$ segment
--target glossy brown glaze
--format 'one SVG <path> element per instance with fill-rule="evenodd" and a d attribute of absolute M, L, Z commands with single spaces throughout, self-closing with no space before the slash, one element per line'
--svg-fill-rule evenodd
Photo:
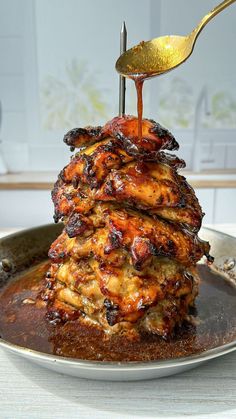
<path fill-rule="evenodd" d="M 109 361 L 145 361 L 176 358 L 187 356 L 207 350 L 232 341 L 236 338 L 236 290 L 224 281 L 220 275 L 213 274 L 207 266 L 199 265 L 199 271 L 201 279 L 200 294 L 196 301 L 196 309 L 191 318 L 191 323 L 185 322 L 181 328 L 176 330 L 174 335 L 166 340 L 154 335 L 142 335 L 139 340 L 129 340 L 119 335 L 114 335 L 109 338 L 105 337 L 104 333 L 93 327 L 86 327 L 77 320 L 61 324 L 53 325 L 45 319 L 46 309 L 44 303 L 37 296 L 42 286 L 42 282 L 49 265 L 48 262 L 44 262 L 19 277 L 4 288 L 0 295 L 0 334 L 3 339 L 21 346 L 50 354 L 88 360 Z"/>
<path fill-rule="evenodd" d="M 140 78 L 136 78 L 135 80 L 135 84 L 137 93 L 137 106 L 138 124 L 138 137 L 141 142 L 142 136 L 142 124 L 143 106 L 143 96 L 142 92 L 143 88 L 144 79 Z"/>

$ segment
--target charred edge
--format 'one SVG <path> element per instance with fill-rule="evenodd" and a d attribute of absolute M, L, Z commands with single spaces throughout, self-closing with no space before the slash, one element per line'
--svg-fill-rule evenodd
<path fill-rule="evenodd" d="M 184 196 L 183 195 L 180 199 L 180 201 L 178 205 L 179 208 L 185 208 L 186 204 L 186 200 Z"/>
<path fill-rule="evenodd" d="M 177 169 L 178 168 L 185 168 L 186 166 L 186 164 L 183 159 L 181 159 L 175 155 L 169 154 L 171 153 L 166 153 L 162 151 L 160 151 L 157 156 L 157 161 L 162 162 L 160 163 L 168 164 L 168 165 Z"/>
<path fill-rule="evenodd" d="M 152 243 L 149 243 L 149 250 L 151 254 L 151 255 L 156 256 L 158 255 L 157 247 Z"/>
<path fill-rule="evenodd" d="M 120 247 L 120 236 L 115 232 L 111 232 L 108 237 L 109 243 L 106 247 L 105 245 L 104 252 L 106 254 L 110 254 L 111 252 L 112 251 Z"/>
<path fill-rule="evenodd" d="M 72 180 L 72 185 L 74 189 L 77 189 L 79 184 L 79 180 L 77 175 L 75 175 Z"/>
<path fill-rule="evenodd" d="M 95 170 L 93 168 L 93 156 L 83 154 L 84 165 L 83 174 L 86 178 L 89 183 L 92 181 L 93 182 L 94 182 L 94 178 L 96 174 Z"/>
<path fill-rule="evenodd" d="M 72 238 L 78 235 L 83 234 L 88 227 L 88 223 L 86 221 L 84 217 L 79 214 L 73 214 L 69 219 L 67 225 L 66 224 L 65 230 L 67 234 L 70 238 Z"/>
<path fill-rule="evenodd" d="M 209 254 L 205 254 L 206 257 L 208 262 L 211 264 L 214 262 L 214 257 Z"/>
<path fill-rule="evenodd" d="M 156 205 L 161 206 L 163 204 L 165 197 L 164 195 L 160 195 L 158 199 L 156 201 Z"/>
<path fill-rule="evenodd" d="M 123 134 L 119 133 L 117 133 L 116 136 L 117 140 L 120 141 L 121 144 L 125 151 L 130 155 L 135 155 L 135 153 L 137 153 L 139 149 L 129 138 L 124 136 Z"/>
<path fill-rule="evenodd" d="M 75 128 L 66 133 L 63 139 L 63 140 L 67 145 L 75 147 L 76 146 L 76 142 L 79 138 L 80 136 L 83 137 L 83 136 L 86 137 L 90 138 L 99 137 L 100 136 L 102 127 L 100 126 L 96 127 L 80 128 Z"/>
<path fill-rule="evenodd" d="M 164 249 L 166 248 L 162 245 L 158 247 L 153 243 L 150 243 L 149 250 L 150 248 L 150 253 L 154 256 L 173 257 L 175 257 L 176 253 L 176 247 L 173 241 L 172 240 L 168 240 L 166 246 L 168 248 Z"/>
<path fill-rule="evenodd" d="M 104 302 L 104 306 L 106 309 L 106 318 L 109 325 L 112 326 L 116 324 L 117 322 L 118 313 L 119 307 L 117 304 L 113 304 L 109 299 L 105 299 Z"/>
<path fill-rule="evenodd" d="M 175 138 L 167 129 L 163 127 L 158 123 L 152 120 L 148 120 L 154 125 L 150 130 L 150 132 L 158 136 L 158 138 L 163 139 L 164 139 L 165 143 L 165 147 L 170 150 L 175 150 L 179 148 L 179 145 L 175 139 Z"/>
<path fill-rule="evenodd" d="M 51 194 L 52 200 L 56 199 L 58 195 L 59 193 L 60 195 L 61 189 L 63 186 L 64 179 L 63 181 L 62 176 L 62 174 L 60 173 L 57 180 L 54 185 L 53 190 L 52 188 Z"/>
<path fill-rule="evenodd" d="M 179 149 L 179 145 L 177 141 L 176 141 L 173 136 L 173 140 L 171 142 L 167 142 L 167 144 L 162 148 L 164 148 L 168 150 L 172 150 L 174 151 Z"/>
<path fill-rule="evenodd" d="M 61 170 L 58 176 L 58 179 L 56 183 L 55 184 L 54 189 L 56 185 L 58 189 L 61 186 L 62 182 L 67 183 L 68 183 L 68 182 L 65 176 L 65 170 L 67 166 Z"/>
<path fill-rule="evenodd" d="M 70 146 L 74 146 L 74 143 L 79 136 L 83 136 L 88 134 L 87 130 L 83 128 L 75 128 L 69 131 L 64 135 L 63 140 L 66 144 Z"/>
<path fill-rule="evenodd" d="M 81 313 L 81 311 L 79 310 L 71 310 L 71 312 L 69 313 L 62 309 L 54 309 L 53 311 L 52 307 L 47 313 L 46 316 L 46 320 L 50 322 L 50 324 L 55 325 L 62 323 L 62 324 L 65 323 L 70 320 L 75 320 L 80 317 Z"/>
<path fill-rule="evenodd" d="M 60 215 L 55 213 L 53 216 L 54 222 L 57 224 L 60 220 Z"/>
<path fill-rule="evenodd" d="M 104 186 L 104 190 L 105 194 L 109 196 L 114 197 L 116 191 L 115 190 L 114 185 L 112 180 L 108 180 L 105 184 Z"/>
<path fill-rule="evenodd" d="M 119 149 L 119 142 L 113 139 L 112 139 L 105 144 L 103 144 L 98 147 L 97 148 L 94 154 L 96 155 L 100 153 L 101 152 L 110 152 L 115 154 L 117 150 L 118 147 Z"/>
<path fill-rule="evenodd" d="M 67 255 L 66 252 L 63 251 L 58 253 L 54 248 L 50 248 L 48 253 L 48 257 L 54 261 L 59 262 L 63 260 L 64 260 Z"/>
<path fill-rule="evenodd" d="M 158 123 L 152 119 L 149 119 L 147 120 L 153 124 L 153 126 L 154 127 L 150 128 L 150 132 L 154 133 L 155 134 L 160 138 L 166 137 L 167 136 L 171 136 L 169 137 L 174 138 L 172 134 L 165 128 Z"/>

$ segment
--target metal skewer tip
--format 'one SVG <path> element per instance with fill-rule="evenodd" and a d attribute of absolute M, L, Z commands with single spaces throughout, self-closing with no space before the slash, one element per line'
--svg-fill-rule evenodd
<path fill-rule="evenodd" d="M 119 115 L 121 116 L 125 114 L 125 100 L 126 82 L 125 77 L 121 76 L 119 76 Z M 121 27 L 120 34 L 120 55 L 121 55 L 126 51 L 127 47 L 127 31 L 125 22 L 123 22 Z"/>

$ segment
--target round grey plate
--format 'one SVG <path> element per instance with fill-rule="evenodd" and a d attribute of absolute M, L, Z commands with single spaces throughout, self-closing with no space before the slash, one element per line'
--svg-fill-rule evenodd
<path fill-rule="evenodd" d="M 15 345 L 0 338 L 0 346 L 6 350 L 17 354 L 41 366 L 57 372 L 83 378 L 99 380 L 126 381 L 152 379 L 172 375 L 196 367 L 205 362 L 233 351 L 236 349 L 236 341 L 227 344 L 204 352 L 199 354 L 183 358 L 146 362 L 111 362 L 81 361 L 76 359 L 60 357 L 39 352 Z M 7 259 L 11 261 L 11 273 L 1 270 L 0 275 L 0 286 L 2 286 L 12 279 L 13 274 L 18 272 L 23 269 L 25 265 L 37 260 L 44 258 L 51 243 L 61 231 L 62 226 L 50 224 L 45 226 L 38 227 L 20 232 L 6 237 L 0 240 L 0 260 Z M 212 253 L 215 257 L 215 267 L 221 271 L 226 259 L 227 260 L 236 258 L 236 238 L 227 235 L 207 228 L 202 228 L 200 237 L 211 242 Z M 231 266 L 230 275 L 224 273 L 225 279 L 235 286 L 235 269 Z"/>

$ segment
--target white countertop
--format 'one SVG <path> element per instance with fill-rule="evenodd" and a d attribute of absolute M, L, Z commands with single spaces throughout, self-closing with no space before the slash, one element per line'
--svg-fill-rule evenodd
<path fill-rule="evenodd" d="M 125 383 L 103 382 L 78 379 L 55 373 L 36 366 L 21 358 L 0 349 L 0 419 L 28 418 L 33 419 L 62 419 L 87 418 L 91 419 L 136 418 L 175 418 L 192 417 L 201 419 L 208 418 L 236 418 L 236 352 L 211 361 L 203 366 L 178 375 L 157 380 Z M 236 236 L 236 224 L 210 226 Z M 0 230 L 0 237 L 9 232 Z"/>

